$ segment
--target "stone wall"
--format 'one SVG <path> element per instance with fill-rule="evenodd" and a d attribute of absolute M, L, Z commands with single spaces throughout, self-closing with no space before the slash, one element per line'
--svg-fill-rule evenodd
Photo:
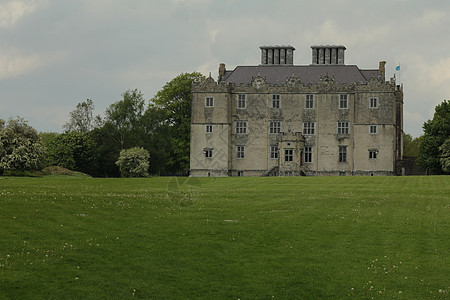
<path fill-rule="evenodd" d="M 401 91 L 392 83 L 373 78 L 366 83 L 339 84 L 326 75 L 318 84 L 303 84 L 300 78 L 292 77 L 287 79 L 284 85 L 269 85 L 261 76 L 256 76 L 250 84 L 237 86 L 231 84 L 217 83 L 211 78 L 193 85 L 193 96 L 191 138 L 191 176 L 260 176 L 266 174 L 275 167 L 279 167 L 279 175 L 290 174 L 296 176 L 302 173 L 310 175 L 393 175 L 396 171 L 396 159 L 399 154 L 397 137 L 401 134 L 401 124 L 398 120 L 398 107 L 403 105 Z M 286 134 L 299 135 L 295 147 L 295 160 L 291 163 L 283 163 L 283 150 L 288 146 L 281 141 Z M 300 160 L 304 146 L 312 146 L 312 162 L 306 163 Z M 303 135 L 303 122 L 311 122 L 315 124 L 313 135 Z M 281 132 L 277 134 L 270 133 L 269 125 L 271 121 L 281 121 Z M 343 134 L 337 132 L 337 123 L 341 121 L 349 122 L 349 132 Z M 247 122 L 247 133 L 236 133 L 236 121 Z M 339 146 L 347 146 L 347 161 L 339 162 Z M 348 95 L 348 108 L 339 108 L 340 95 Z M 277 159 L 270 157 L 270 146 L 279 146 L 280 151 Z M 280 95 L 280 108 L 272 108 L 272 98 L 273 94 Z M 314 107 L 306 108 L 306 95 L 314 95 Z M 237 158 L 237 146 L 245 146 L 245 158 Z M 205 107 L 205 97 L 214 97 L 214 107 Z M 213 149 L 213 157 L 206 159 L 203 152 L 205 148 Z M 238 107 L 239 95 L 245 95 L 246 101 L 245 107 Z M 206 124 L 214 125 L 213 134 L 205 134 Z M 377 98 L 377 108 L 370 108 L 370 98 Z M 369 131 L 369 125 L 377 125 L 377 133 L 372 135 Z M 377 157 L 369 160 L 369 150 L 377 150 Z"/>

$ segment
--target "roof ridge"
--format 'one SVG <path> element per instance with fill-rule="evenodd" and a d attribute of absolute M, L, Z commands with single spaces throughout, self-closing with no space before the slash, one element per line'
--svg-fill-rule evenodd
<path fill-rule="evenodd" d="M 243 66 L 236 66 L 228 75 L 224 81 L 230 82 L 236 84 L 250 84 L 253 78 L 258 74 L 266 78 L 267 82 L 271 84 L 280 84 L 285 82 L 286 78 L 293 75 L 300 78 L 303 83 L 319 83 L 321 77 L 327 74 L 337 82 L 342 83 L 367 82 L 370 78 L 374 76 L 376 70 L 367 71 L 365 72 L 356 65 L 257 65 L 251 66 L 245 65 Z"/>

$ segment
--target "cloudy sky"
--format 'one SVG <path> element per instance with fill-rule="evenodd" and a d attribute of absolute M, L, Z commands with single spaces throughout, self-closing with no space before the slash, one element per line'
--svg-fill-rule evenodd
<path fill-rule="evenodd" d="M 422 133 L 422 123 L 433 116 L 434 107 L 445 99 L 450 99 L 450 0 L 380 0 L 376 1 L 340 0 L 307 1 L 299 0 L 94 0 L 0 0 L 0 119 L 21 116 L 40 132 L 61 132 L 70 112 L 77 104 L 88 99 L 93 99 L 97 114 L 102 114 L 110 104 L 120 99 L 122 93 L 129 89 L 139 89 L 150 100 L 162 86 L 180 73 L 198 71 L 216 78 L 219 63 L 224 62 L 229 70 L 239 65 L 258 65 L 260 58 L 259 46 L 281 44 L 295 46 L 294 65 L 308 65 L 311 61 L 311 44 L 341 44 L 346 46 L 346 64 L 355 64 L 361 68 L 376 69 L 380 60 L 387 60 L 387 78 L 396 75 L 404 85 L 404 130 L 416 137 Z M 394 68 L 401 64 L 400 75 Z"/>

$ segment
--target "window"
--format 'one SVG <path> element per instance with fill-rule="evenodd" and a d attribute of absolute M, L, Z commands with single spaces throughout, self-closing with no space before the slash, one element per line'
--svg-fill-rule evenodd
<path fill-rule="evenodd" d="M 347 146 L 339 146 L 339 162 L 347 162 Z"/>
<path fill-rule="evenodd" d="M 293 149 L 285 149 L 284 158 L 285 162 L 289 162 L 293 161 Z"/>
<path fill-rule="evenodd" d="M 378 106 L 378 98 L 373 97 L 369 99 L 369 108 L 377 108 Z"/>
<path fill-rule="evenodd" d="M 378 132 L 378 126 L 376 125 L 369 125 L 369 133 L 372 134 L 377 134 Z"/>
<path fill-rule="evenodd" d="M 236 149 L 236 157 L 237 159 L 241 159 L 245 158 L 245 146 L 237 146 Z"/>
<path fill-rule="evenodd" d="M 269 133 L 272 134 L 280 133 L 281 131 L 281 122 L 279 121 L 270 121 L 269 124 Z"/>
<path fill-rule="evenodd" d="M 244 176 L 244 172 L 242 171 L 238 171 L 237 174 L 238 177 L 240 177 Z"/>
<path fill-rule="evenodd" d="M 348 107 L 348 95 L 346 94 L 342 94 L 340 95 L 339 108 L 342 109 L 347 109 Z"/>
<path fill-rule="evenodd" d="M 339 176 L 346 176 L 346 172 L 344 171 L 339 171 Z"/>
<path fill-rule="evenodd" d="M 308 94 L 307 96 L 306 94 L 306 98 L 305 107 L 306 109 L 310 109 L 314 108 L 314 99 L 312 94 Z"/>
<path fill-rule="evenodd" d="M 293 176 L 293 172 L 291 171 L 285 171 L 284 174 L 284 176 L 289 177 Z"/>
<path fill-rule="evenodd" d="M 278 146 L 270 146 L 270 158 L 273 159 L 278 159 Z"/>
<path fill-rule="evenodd" d="M 205 128 L 205 132 L 208 133 L 212 133 L 213 131 L 213 125 L 206 125 Z"/>
<path fill-rule="evenodd" d="M 338 121 L 337 126 L 337 133 L 340 134 L 349 134 L 349 122 L 347 121 Z"/>
<path fill-rule="evenodd" d="M 315 133 L 315 122 L 303 122 L 303 134 L 306 135 L 314 135 Z"/>
<path fill-rule="evenodd" d="M 210 149 L 206 148 L 204 149 L 205 157 L 208 158 L 212 158 L 212 150 L 214 149 Z"/>
<path fill-rule="evenodd" d="M 235 122 L 236 132 L 238 134 L 247 134 L 247 121 L 237 121 Z"/>
<path fill-rule="evenodd" d="M 213 107 L 214 105 L 214 98 L 210 97 L 206 97 L 205 100 L 205 106 L 208 107 Z"/>
<path fill-rule="evenodd" d="M 369 159 L 376 159 L 377 157 L 377 155 L 378 151 L 376 150 L 369 150 Z"/>
<path fill-rule="evenodd" d="M 238 97 L 237 108 L 240 109 L 245 109 L 246 107 L 246 95 L 244 94 L 239 94 Z"/>
<path fill-rule="evenodd" d="M 312 163 L 312 147 L 310 146 L 305 146 L 304 149 L 304 162 L 307 163 Z"/>
<path fill-rule="evenodd" d="M 280 108 L 280 95 L 276 94 L 272 95 L 272 108 Z"/>

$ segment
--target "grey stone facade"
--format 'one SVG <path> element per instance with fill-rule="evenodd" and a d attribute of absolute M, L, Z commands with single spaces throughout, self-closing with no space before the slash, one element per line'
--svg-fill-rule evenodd
<path fill-rule="evenodd" d="M 380 62 L 378 69 L 362 70 L 355 66 L 344 65 L 344 46 L 312 46 L 312 64 L 305 66 L 293 66 L 293 46 L 262 46 L 261 51 L 261 64 L 257 66 L 240 66 L 229 72 L 222 63 L 219 68 L 219 78 L 217 82 L 210 77 L 193 85 L 191 131 L 190 176 L 288 176 L 311 175 L 394 175 L 399 173 L 395 163 L 402 158 L 403 93 L 401 86 L 396 85 L 395 80 L 385 81 L 384 62 Z"/>

